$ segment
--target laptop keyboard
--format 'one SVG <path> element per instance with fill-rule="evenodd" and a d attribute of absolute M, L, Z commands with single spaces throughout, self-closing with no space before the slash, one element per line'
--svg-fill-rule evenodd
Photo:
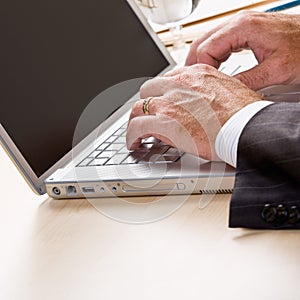
<path fill-rule="evenodd" d="M 183 154 L 183 153 L 176 149 L 165 144 L 156 138 L 150 137 L 143 140 L 139 148 L 132 151 L 127 149 L 126 144 L 126 135 L 127 123 L 125 123 L 100 145 L 76 166 L 78 167 L 95 166 L 122 165 L 130 164 L 153 163 L 172 163 L 178 161 Z"/>

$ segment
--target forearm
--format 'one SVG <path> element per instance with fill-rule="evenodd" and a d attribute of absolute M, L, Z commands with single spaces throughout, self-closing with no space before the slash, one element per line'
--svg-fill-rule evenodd
<path fill-rule="evenodd" d="M 258 113 L 260 110 L 273 103 L 274 102 L 268 101 L 258 101 L 248 105 L 242 109 L 230 118 L 223 126 L 217 136 L 215 146 L 218 157 L 227 163 L 235 167 L 236 167 L 237 155 L 238 142 L 241 134 L 243 130 L 246 125 L 254 115 Z"/>
<path fill-rule="evenodd" d="M 237 165 L 236 178 L 234 190 L 232 197 L 230 211 L 230 227 L 237 227 L 263 228 L 276 229 L 300 228 L 300 216 L 294 216 L 300 213 L 300 104 L 294 103 L 279 103 L 268 106 L 255 115 L 249 122 L 243 131 L 239 140 L 237 159 Z"/>

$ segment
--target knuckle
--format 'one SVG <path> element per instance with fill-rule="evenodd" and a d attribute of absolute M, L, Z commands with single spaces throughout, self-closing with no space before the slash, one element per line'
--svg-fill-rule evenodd
<path fill-rule="evenodd" d="M 199 46 L 196 50 L 196 55 L 199 62 L 199 58 L 200 60 L 202 56 L 205 51 L 205 49 L 203 45 Z"/>
<path fill-rule="evenodd" d="M 201 57 L 202 54 L 206 53 L 209 47 L 208 44 L 210 45 L 215 43 L 216 39 L 215 40 L 214 35 L 209 36 L 208 38 L 205 42 L 198 46 L 198 47 L 196 51 L 197 56 L 200 57 Z"/>
<path fill-rule="evenodd" d="M 255 12 L 246 10 L 244 10 L 239 12 L 232 18 L 234 18 L 233 23 L 237 28 L 242 28 L 245 30 L 253 30 L 251 29 L 254 25 L 255 26 L 260 23 L 258 16 L 259 14 Z"/>
<path fill-rule="evenodd" d="M 213 66 L 206 64 L 199 64 L 198 66 L 200 71 L 207 73 L 210 73 L 215 71 L 216 70 Z"/>
<path fill-rule="evenodd" d="M 142 84 L 141 88 L 140 86 L 140 92 L 139 90 L 141 98 L 144 98 L 147 92 L 149 84 L 149 80 Z"/>
<path fill-rule="evenodd" d="M 145 98 L 149 96 L 152 96 L 153 93 L 157 88 L 158 87 L 162 77 L 158 76 L 147 80 L 141 85 L 140 90 L 140 94 L 141 98 Z"/>
<path fill-rule="evenodd" d="M 130 119 L 131 119 L 138 115 L 139 107 L 140 109 L 141 105 L 140 101 L 138 102 L 136 102 L 133 106 L 131 110 Z"/>
<path fill-rule="evenodd" d="M 204 76 L 216 72 L 216 68 L 215 67 L 208 64 L 200 63 L 194 66 L 192 71 L 195 76 L 200 76 L 198 75 Z"/>
<path fill-rule="evenodd" d="M 250 21 L 248 20 L 252 20 L 255 14 L 253 11 L 246 10 L 242 10 L 238 12 L 237 13 L 233 18 L 238 22 L 242 24 L 245 24 L 243 23 Z"/>
<path fill-rule="evenodd" d="M 175 119 L 179 117 L 179 105 L 172 101 L 166 101 L 162 107 L 161 108 L 159 112 L 159 113 L 169 117 L 172 119 Z"/>
<path fill-rule="evenodd" d="M 201 39 L 199 38 L 195 40 L 194 40 L 191 45 L 190 48 L 190 52 L 194 52 L 196 51 L 198 47 L 201 42 Z"/>
<path fill-rule="evenodd" d="M 190 75 L 188 73 L 182 72 L 175 76 L 175 80 L 181 82 L 186 82 L 190 80 Z"/>
<path fill-rule="evenodd" d="M 160 108 L 159 101 L 156 101 L 155 98 L 154 99 L 153 97 L 149 103 L 149 110 L 150 114 L 152 112 L 156 112 L 156 113 L 160 111 Z"/>

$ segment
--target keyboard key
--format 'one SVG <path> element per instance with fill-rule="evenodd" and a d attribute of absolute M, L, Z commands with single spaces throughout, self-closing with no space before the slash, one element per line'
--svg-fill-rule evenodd
<path fill-rule="evenodd" d="M 126 130 L 123 128 L 119 128 L 116 132 L 115 131 L 113 135 L 115 136 L 119 136 L 125 133 Z"/>
<path fill-rule="evenodd" d="M 124 136 L 120 136 L 113 142 L 115 143 L 122 144 L 126 144 L 126 137 Z"/>
<path fill-rule="evenodd" d="M 130 155 L 121 163 L 124 164 L 133 164 L 137 163 L 138 160 L 136 160 L 138 159 Z"/>
<path fill-rule="evenodd" d="M 132 151 L 134 152 L 130 152 L 130 156 L 137 161 L 139 161 L 144 160 L 142 159 L 146 156 L 147 152 L 142 152 Z"/>
<path fill-rule="evenodd" d="M 97 158 L 93 160 L 89 163 L 89 166 L 102 166 L 107 162 L 108 158 Z"/>
<path fill-rule="evenodd" d="M 124 159 L 125 161 L 125 158 L 129 155 L 127 154 L 115 154 L 112 158 L 107 161 L 106 165 L 117 165 L 121 164 Z"/>
<path fill-rule="evenodd" d="M 96 150 L 94 151 L 88 155 L 88 158 L 95 158 L 102 152 L 100 151 Z"/>
<path fill-rule="evenodd" d="M 159 153 L 163 153 L 171 146 L 168 146 L 164 144 L 163 145 L 159 144 L 155 144 L 149 143 L 151 144 L 144 143 L 146 144 L 141 144 L 138 148 L 133 151 L 138 152 L 148 152 Z"/>
<path fill-rule="evenodd" d="M 101 151 L 102 151 L 106 149 L 110 144 L 111 143 L 104 143 L 100 145 L 95 149 Z"/>
<path fill-rule="evenodd" d="M 158 147 L 154 146 L 150 148 L 147 155 L 148 156 L 150 157 L 154 155 L 161 155 L 165 153 L 168 149 L 169 148 L 168 146 Z"/>
<path fill-rule="evenodd" d="M 94 159 L 92 158 L 86 158 L 81 162 L 80 163 L 78 166 L 86 166 Z"/>
<path fill-rule="evenodd" d="M 156 159 L 158 160 L 155 160 L 155 163 L 162 162 L 166 162 L 168 163 L 175 162 L 181 157 L 177 156 L 161 156 Z"/>
<path fill-rule="evenodd" d="M 151 144 L 141 144 L 138 148 L 132 151 L 129 151 L 133 153 L 145 152 L 149 152 L 153 145 Z"/>
<path fill-rule="evenodd" d="M 119 151 L 118 153 L 125 153 L 129 154 L 130 152 L 130 150 L 128 150 L 126 144 L 124 145 L 123 146 Z"/>
<path fill-rule="evenodd" d="M 102 158 L 109 158 L 113 157 L 113 155 L 117 152 L 115 151 L 104 151 L 100 152 L 96 158 L 98 159 L 99 157 L 99 159 Z"/>
<path fill-rule="evenodd" d="M 120 128 L 121 129 L 127 130 L 127 122 L 123 124 Z"/>
<path fill-rule="evenodd" d="M 112 144 L 105 149 L 105 151 L 117 151 L 121 150 L 124 146 L 124 144 L 116 144 L 114 143 Z"/>
<path fill-rule="evenodd" d="M 105 142 L 107 143 L 111 143 L 115 141 L 117 137 L 118 136 L 112 136 L 114 135 L 110 136 L 111 137 L 107 138 Z"/>
<path fill-rule="evenodd" d="M 171 147 L 162 155 L 165 156 L 178 156 L 178 157 L 182 155 L 182 152 L 175 148 Z"/>

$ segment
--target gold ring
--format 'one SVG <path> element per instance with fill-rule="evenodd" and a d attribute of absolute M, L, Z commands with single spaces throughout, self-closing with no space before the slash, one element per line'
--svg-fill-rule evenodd
<path fill-rule="evenodd" d="M 143 100 L 143 113 L 147 115 L 148 115 L 150 114 L 149 109 L 149 105 L 150 101 L 154 98 L 152 97 L 147 97 L 147 98 Z"/>

